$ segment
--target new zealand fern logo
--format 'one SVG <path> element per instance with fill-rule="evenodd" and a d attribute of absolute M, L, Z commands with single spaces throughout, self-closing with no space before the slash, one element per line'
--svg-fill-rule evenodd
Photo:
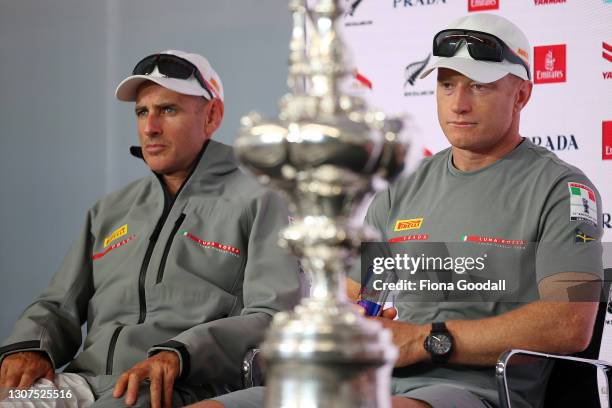
<path fill-rule="evenodd" d="M 409 84 L 413 86 L 418 78 L 424 70 L 429 62 L 432 54 L 428 54 L 427 58 L 423 60 L 412 63 L 406 66 L 405 71 L 405 78 L 404 89 Z"/>
<path fill-rule="evenodd" d="M 345 15 L 350 16 L 352 17 L 360 4 L 364 0 L 348 0 L 349 4 L 348 10 L 346 11 Z"/>

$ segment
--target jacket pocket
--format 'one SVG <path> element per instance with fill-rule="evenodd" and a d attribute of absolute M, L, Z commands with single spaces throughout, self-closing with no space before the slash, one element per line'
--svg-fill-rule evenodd
<path fill-rule="evenodd" d="M 178 231 L 186 216 L 183 212 L 179 217 L 175 223 L 168 240 L 165 245 L 157 275 L 156 284 L 159 284 L 163 279 L 164 271 L 168 255 L 173 241 Z"/>

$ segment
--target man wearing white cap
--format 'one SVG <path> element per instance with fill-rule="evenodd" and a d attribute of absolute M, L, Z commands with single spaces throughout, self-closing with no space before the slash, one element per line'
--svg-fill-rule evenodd
<path fill-rule="evenodd" d="M 461 247 L 450 245 L 456 256 L 470 254 L 490 256 L 486 261 L 487 273 L 499 272 L 510 287 L 520 288 L 513 298 L 505 301 L 437 302 L 414 303 L 406 292 L 400 292 L 396 301 L 397 310 L 386 311 L 379 319 L 392 333 L 400 352 L 393 378 L 393 407 L 482 408 L 498 404 L 494 367 L 501 353 L 512 348 L 566 354 L 582 351 L 589 344 L 597 308 L 597 295 L 585 298 L 586 302 L 548 301 L 543 299 L 566 299 L 570 282 L 590 282 L 595 292 L 603 275 L 601 256 L 602 215 L 600 198 L 594 186 L 580 170 L 562 161 L 551 152 L 533 144 L 519 134 L 520 113 L 530 99 L 533 85 L 530 79 L 530 45 L 525 35 L 515 24 L 500 16 L 481 13 L 459 19 L 433 37 L 433 54 L 439 58 L 421 75 L 425 77 L 437 69 L 437 105 L 439 124 L 452 146 L 423 161 L 416 171 L 377 196 L 369 209 L 366 222 L 380 230 L 387 242 L 409 242 L 413 232 L 423 241 L 454 243 L 464 242 Z M 513 407 L 539 407 L 542 402 L 550 365 L 530 364 L 515 373 L 514 383 L 521 391 L 513 397 Z M 403 230 L 396 221 L 422 219 L 418 230 Z M 588 197 L 586 206 L 576 205 L 575 192 Z M 454 280 L 471 277 L 453 272 Z M 536 296 L 530 298 L 527 289 L 532 289 Z"/>
<path fill-rule="evenodd" d="M 580 170 L 561 161 L 552 153 L 519 135 L 520 113 L 530 99 L 532 88 L 529 65 L 530 45 L 522 31 L 504 17 L 488 14 L 474 14 L 456 21 L 434 37 L 434 54 L 440 58 L 422 75 L 427 76 L 437 68 L 437 102 L 439 122 L 452 147 L 424 160 L 415 172 L 378 194 L 369 208 L 365 221 L 381 231 L 385 242 L 465 242 L 454 255 L 489 253 L 487 271 L 501 272 L 510 288 L 522 283 L 521 290 L 531 289 L 534 293 L 520 292 L 507 301 L 436 301 L 410 300 L 410 294 L 398 293 L 396 309 L 387 309 L 379 319 L 391 332 L 400 352 L 392 380 L 393 407 L 484 408 L 499 405 L 494 367 L 501 353 L 508 349 L 517 348 L 556 353 L 572 353 L 584 349 L 589 342 L 597 308 L 596 295 L 587 302 L 547 302 L 540 299 L 566 299 L 568 282 L 594 282 L 595 290 L 602 276 L 601 247 L 602 224 L 601 201 L 594 186 Z M 515 373 L 513 385 L 519 385 L 520 393 L 513 395 L 513 407 L 540 407 L 550 366 L 546 364 L 529 364 Z M 263 389 L 237 391 L 199 404 L 198 408 L 243 408 L 263 406 Z M 349 296 L 357 300 L 360 285 L 349 280 Z M 401 220 L 414 221 L 409 228 L 401 228 Z M 575 198 L 576 193 L 586 201 L 585 205 Z"/>
<path fill-rule="evenodd" d="M 299 298 L 298 262 L 277 246 L 277 232 L 289 220 L 282 200 L 238 169 L 230 147 L 210 139 L 222 121 L 224 105 L 222 81 L 203 56 L 170 49 L 144 58 L 134 67 L 133 74 L 119 84 L 115 96 L 122 101 L 134 101 L 140 147 L 131 147 L 132 154 L 142 159 L 153 173 L 101 199 L 89 210 L 83 231 L 45 292 L 23 314 L 1 349 L 0 386 L 10 391 L 6 398 L 13 406 L 96 407 L 146 406 L 159 407 L 180 406 L 243 387 L 242 362 L 247 351 L 257 346 L 273 313 L 293 306 Z M 33 385 L 32 390 L 57 390 L 54 400 L 17 401 L 16 388 L 26 389 Z M 86 321 L 88 328 L 82 351 L 73 359 L 81 344 L 81 325 Z M 63 374 L 54 372 L 68 363 Z"/>

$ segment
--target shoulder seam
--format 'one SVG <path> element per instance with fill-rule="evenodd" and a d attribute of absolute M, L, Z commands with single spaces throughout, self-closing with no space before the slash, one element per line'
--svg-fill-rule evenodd
<path fill-rule="evenodd" d="M 538 149 L 533 148 L 537 146 L 527 146 L 527 148 L 539 157 L 553 163 L 568 172 L 574 172 L 578 171 L 580 173 L 585 174 L 581 170 L 574 166 L 564 161 L 549 151 L 543 152 Z M 563 173 L 557 177 L 555 181 L 557 181 L 565 175 Z M 553 155 L 544 154 L 546 153 L 550 153 Z"/>

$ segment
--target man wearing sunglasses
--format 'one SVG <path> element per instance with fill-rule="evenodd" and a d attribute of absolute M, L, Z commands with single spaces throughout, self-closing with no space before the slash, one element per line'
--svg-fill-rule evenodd
<path fill-rule="evenodd" d="M 115 96 L 121 101 L 133 101 L 140 146 L 130 150 L 152 170 L 152 174 L 100 199 L 88 212 L 84 230 L 45 292 L 24 312 L 0 350 L 1 359 L 0 386 L 5 388 L 52 387 L 53 381 L 66 398 L 66 390 L 82 404 L 95 407 L 150 406 L 157 408 L 183 405 L 243 387 L 242 362 L 247 351 L 257 346 L 273 313 L 292 307 L 299 300 L 298 262 L 277 246 L 277 233 L 289 219 L 282 200 L 242 172 L 234 160 L 232 148 L 211 139 L 223 117 L 224 97 L 221 79 L 203 56 L 170 50 L 146 57 L 135 66 L 133 73 L 118 85 Z M 73 359 L 81 343 L 81 325 L 87 320 L 87 333 L 83 350 Z M 55 374 L 55 370 L 67 364 L 64 374 Z"/>
<path fill-rule="evenodd" d="M 379 320 L 391 331 L 400 352 L 393 378 L 393 407 L 482 408 L 499 404 L 494 368 L 500 353 L 513 348 L 564 354 L 582 351 L 589 343 L 597 310 L 598 284 L 603 275 L 601 257 L 602 214 L 600 198 L 594 186 L 580 170 L 561 161 L 555 154 L 533 144 L 519 134 L 520 113 L 530 99 L 533 85 L 530 79 L 530 45 L 524 33 L 514 24 L 501 16 L 479 13 L 459 19 L 433 37 L 433 54 L 439 58 L 422 74 L 422 78 L 437 70 L 437 107 L 439 123 L 451 147 L 423 161 L 416 171 L 377 196 L 369 209 L 366 222 L 380 230 L 385 241 L 396 242 L 409 239 L 412 231 L 431 242 L 466 243 L 456 255 L 488 253 L 487 271 L 499 271 L 510 286 L 529 282 L 508 301 L 490 301 L 413 303 L 399 294 L 396 300 L 397 310 L 387 310 Z M 530 364 L 516 371 L 513 384 L 521 387 L 521 394 L 513 397 L 513 407 L 536 407 L 541 405 L 550 365 Z M 568 289 L 577 283 L 587 283 L 589 294 L 582 302 L 554 301 L 567 299 Z M 397 227 L 397 220 L 422 219 L 419 230 L 403 231 Z M 590 237 L 589 241 L 577 239 L 579 235 Z M 353 297 L 359 286 L 353 282 Z M 525 296 L 529 288 L 535 296 Z M 455 282 L 462 277 L 453 273 Z"/>
<path fill-rule="evenodd" d="M 384 241 L 407 242 L 416 237 L 424 242 L 466 243 L 455 255 L 466 255 L 466 251 L 502 255 L 486 262 L 487 270 L 500 272 L 510 286 L 527 281 L 524 289 L 507 301 L 438 301 L 408 300 L 400 293 L 396 299 L 396 309 L 387 309 L 378 320 L 392 332 L 399 354 L 392 380 L 393 408 L 485 408 L 499 405 L 494 366 L 501 353 L 512 348 L 567 354 L 583 350 L 589 342 L 596 313 L 598 281 L 602 278 L 601 247 L 602 224 L 601 201 L 594 186 L 580 170 L 561 161 L 552 153 L 521 137 L 519 131 L 520 113 L 531 97 L 532 85 L 529 66 L 530 45 L 522 30 L 501 16 L 479 13 L 458 20 L 434 37 L 433 51 L 438 59 L 422 76 L 437 70 L 437 105 L 439 122 L 452 147 L 424 160 L 415 172 L 376 196 L 368 211 L 366 222 L 381 231 Z M 529 364 L 517 370 L 512 384 L 519 385 L 522 394 L 513 397 L 513 407 L 540 407 L 550 366 L 546 364 Z M 263 389 L 240 391 L 197 404 L 198 408 L 242 408 L 263 406 Z M 584 302 L 545 301 L 565 299 L 572 282 L 587 283 L 588 296 Z M 419 220 L 417 229 L 398 229 L 398 220 Z M 349 296 L 357 301 L 360 285 L 349 279 Z M 581 199 L 573 198 L 576 191 Z"/>

